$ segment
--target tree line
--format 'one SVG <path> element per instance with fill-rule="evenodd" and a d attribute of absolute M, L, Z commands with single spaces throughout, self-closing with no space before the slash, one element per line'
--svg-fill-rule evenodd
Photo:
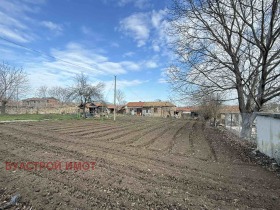
<path fill-rule="evenodd" d="M 62 105 L 72 103 L 79 104 L 79 106 L 83 111 L 83 116 L 86 117 L 86 104 L 90 102 L 97 101 L 102 102 L 106 104 L 104 100 L 104 94 L 105 84 L 101 82 L 94 84 L 90 81 L 90 76 L 83 73 L 75 75 L 72 79 L 72 85 L 67 87 L 59 86 L 49 87 L 45 85 L 38 87 L 36 91 L 33 93 L 35 97 L 42 98 L 47 98 L 52 97 L 58 100 Z M 28 74 L 21 68 L 17 68 L 4 62 L 0 64 L 0 94 L 1 110 L 1 114 L 5 114 L 8 102 L 13 101 L 17 101 L 24 95 L 30 91 L 30 87 L 28 78 Z M 126 103 L 125 98 L 124 92 L 119 89 L 116 92 L 116 108 L 118 109 Z"/>
<path fill-rule="evenodd" d="M 39 87 L 35 94 L 37 97 L 44 98 L 49 97 L 53 97 L 57 99 L 62 103 L 66 103 L 73 102 L 80 103 L 83 110 L 83 115 L 86 115 L 85 111 L 85 107 L 86 103 L 93 101 L 102 101 L 103 97 L 104 83 L 100 82 L 94 85 L 90 81 L 90 77 L 83 73 L 79 73 L 73 77 L 73 84 L 68 87 L 60 87 L 62 86 L 51 87 L 43 86 Z M 29 85 L 28 76 L 26 72 L 21 68 L 17 68 L 13 66 L 9 65 L 5 63 L 0 63 L 0 94 L 1 110 L 1 114 L 5 114 L 8 102 L 13 101 L 18 101 L 21 96 L 29 91 Z"/>

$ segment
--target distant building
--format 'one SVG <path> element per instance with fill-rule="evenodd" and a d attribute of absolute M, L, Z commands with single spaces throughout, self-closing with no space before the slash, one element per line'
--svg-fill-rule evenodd
<path fill-rule="evenodd" d="M 141 102 L 130 102 L 125 106 L 126 114 L 142 116 L 146 116 L 165 117 L 170 117 L 175 115 L 176 107 L 175 105 L 169 102 L 143 102 L 139 101 Z"/>
<path fill-rule="evenodd" d="M 47 97 L 45 98 L 30 98 L 22 100 L 22 106 L 30 108 L 36 108 L 51 107 L 55 107 L 59 105 L 59 100 L 53 97 Z"/>
<path fill-rule="evenodd" d="M 241 118 L 240 114 L 239 107 L 238 105 L 223 105 L 225 106 L 221 106 L 221 109 L 220 107 L 218 118 L 220 122 L 219 123 L 223 125 L 229 125 L 233 126 L 238 125 L 241 123 Z"/>
<path fill-rule="evenodd" d="M 86 112 L 87 112 L 91 115 L 93 115 L 103 113 L 108 111 L 107 109 L 107 105 L 105 103 L 97 102 L 89 102 L 85 104 L 85 106 Z M 81 109 L 83 109 L 84 104 L 80 104 L 78 107 Z"/>
<path fill-rule="evenodd" d="M 185 107 L 176 107 L 176 116 L 180 118 L 196 117 L 198 116 L 198 107 L 194 106 L 189 106 Z"/>

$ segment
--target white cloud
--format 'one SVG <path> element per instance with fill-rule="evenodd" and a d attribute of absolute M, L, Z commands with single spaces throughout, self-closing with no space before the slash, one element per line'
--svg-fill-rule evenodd
<path fill-rule="evenodd" d="M 139 9 L 143 9 L 151 7 L 152 5 L 150 0 L 103 0 L 101 1 L 105 4 L 111 4 L 113 3 L 119 6 L 119 7 L 123 7 L 127 5 L 131 4 L 135 7 Z"/>
<path fill-rule="evenodd" d="M 63 30 L 62 26 L 58 24 L 54 23 L 50 21 L 43 21 L 42 20 L 41 25 L 47 28 L 52 31 L 56 32 L 57 33 L 61 33 Z"/>
<path fill-rule="evenodd" d="M 131 57 L 136 53 L 132 52 L 126 52 L 128 53 L 124 53 L 123 56 L 124 57 Z"/>
<path fill-rule="evenodd" d="M 29 13 L 35 13 L 39 11 L 39 5 L 43 3 L 41 0 L 35 3 L 31 3 L 30 1 L 24 0 L 26 1 L 6 0 L 1 0 L 0 7 L 0 35 L 10 40 L 22 43 L 26 43 L 34 40 L 36 37 L 32 31 L 33 29 L 29 26 L 34 21 L 29 17 Z"/>
<path fill-rule="evenodd" d="M 142 84 L 148 82 L 148 80 L 140 80 L 137 79 L 133 80 L 119 80 L 117 81 L 117 85 L 119 88 L 123 88 L 128 87 L 137 86 Z"/>
<path fill-rule="evenodd" d="M 1 0 L 0 9 L 13 16 L 16 16 L 24 18 L 22 15 L 26 15 L 26 13 L 35 13 L 39 11 L 39 5 L 44 4 L 44 1 L 28 1 L 6 0 Z"/>
<path fill-rule="evenodd" d="M 0 11 L 0 35 L 6 38 L 11 39 L 18 42 L 24 43 L 28 42 L 33 38 L 27 35 L 29 30 L 27 26 L 22 22 L 18 20 L 17 21 L 14 17 L 8 16 L 10 15 L 3 13 L 5 12 Z"/>
<path fill-rule="evenodd" d="M 165 84 L 169 82 L 167 80 L 163 78 L 159 78 L 158 81 L 158 83 Z"/>
<path fill-rule="evenodd" d="M 164 19 L 167 13 L 167 10 L 157 10 L 159 11 L 152 10 L 154 11 L 143 13 L 136 13 L 129 16 L 123 19 L 119 23 L 119 30 L 136 41 L 139 48 L 145 45 L 149 42 L 151 43 L 151 47 L 155 52 L 159 52 L 161 48 L 165 46 L 166 36 L 166 29 L 167 23 Z"/>
<path fill-rule="evenodd" d="M 145 64 L 146 67 L 149 68 L 157 68 L 158 66 L 156 62 L 151 60 L 149 62 L 148 60 Z"/>
<path fill-rule="evenodd" d="M 82 26 L 81 29 L 82 33 L 86 35 L 93 35 L 93 34 L 92 30 L 88 27 L 86 26 Z"/>
<path fill-rule="evenodd" d="M 18 20 L 17 20 L 14 18 L 0 11 L 0 24 L 3 25 L 12 25 L 17 28 L 22 29 L 27 29 L 28 27 L 24 24 Z"/>
<path fill-rule="evenodd" d="M 141 80 L 135 79 L 131 80 L 119 79 L 117 76 L 117 84 L 116 82 L 117 88 L 118 90 L 122 90 L 124 92 L 125 96 L 125 100 L 131 101 L 132 100 L 131 97 L 128 97 L 131 95 L 131 88 L 136 87 L 145 83 L 150 82 L 147 80 Z M 114 79 L 112 76 L 112 81 L 105 81 L 97 80 L 92 84 L 96 85 L 98 82 L 102 82 L 105 84 L 105 88 L 103 92 L 104 93 L 105 101 L 111 102 L 111 103 L 113 102 L 114 94 Z M 130 91 L 128 91 L 129 89 Z"/>
<path fill-rule="evenodd" d="M 125 61 L 121 62 L 122 66 L 130 70 L 139 70 L 140 68 L 139 64 L 138 64 L 134 62 L 128 61 Z"/>
<path fill-rule="evenodd" d="M 150 27 L 149 22 L 148 15 L 144 13 L 136 13 L 120 21 L 120 30 L 124 32 L 126 34 L 134 38 L 137 42 L 137 46 L 140 47 L 144 45 L 148 39 L 150 34 Z"/>
<path fill-rule="evenodd" d="M 166 10 L 162 10 L 156 11 L 153 10 L 151 14 L 151 19 L 152 25 L 156 28 L 157 28 L 161 27 L 162 19 L 163 21 L 165 14 L 166 16 Z"/>
<path fill-rule="evenodd" d="M 73 76 L 82 72 L 92 75 L 95 77 L 111 75 L 117 75 L 124 74 L 130 71 L 140 70 L 139 64 L 135 62 L 125 60 L 117 62 L 112 61 L 107 57 L 101 54 L 98 54 L 95 49 L 87 49 L 82 45 L 78 43 L 71 42 L 66 45 L 64 49 L 52 49 L 51 52 L 52 60 L 36 61 L 37 65 L 33 65 L 32 62 L 26 64 L 29 71 L 36 71 L 38 74 L 37 69 L 39 69 L 48 72 L 58 77 L 62 76 L 63 77 L 67 76 L 68 77 Z"/>
<path fill-rule="evenodd" d="M 159 83 L 163 84 L 168 83 L 168 80 L 169 68 L 163 68 L 165 69 L 161 69 L 160 79 L 159 77 L 158 82 Z"/>
<path fill-rule="evenodd" d="M 113 47 L 118 48 L 121 46 L 116 42 L 112 42 L 110 45 Z"/>
<path fill-rule="evenodd" d="M 30 42 L 33 38 L 26 34 L 23 34 L 17 29 L 16 28 L 14 29 L 11 28 L 6 26 L 0 25 L 0 35 L 4 37 L 18 42 L 25 43 Z"/>
<path fill-rule="evenodd" d="M 151 6 L 150 2 L 148 1 L 150 0 L 119 0 L 118 3 L 119 6 L 126 6 L 128 4 L 133 4 L 136 8 L 143 9 Z"/>

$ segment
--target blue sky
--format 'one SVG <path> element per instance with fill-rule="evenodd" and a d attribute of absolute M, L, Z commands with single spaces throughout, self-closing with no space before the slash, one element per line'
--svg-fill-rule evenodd
<path fill-rule="evenodd" d="M 45 85 L 50 86 L 71 86 L 73 75 L 82 72 L 89 75 L 93 83 L 101 81 L 107 85 L 104 94 L 107 101 L 113 102 L 113 84 L 114 75 L 117 75 L 117 87 L 125 92 L 126 101 L 152 101 L 157 99 L 168 100 L 170 95 L 169 87 L 164 78 L 164 70 L 171 62 L 171 54 L 167 46 L 168 37 L 165 32 L 167 23 L 165 19 L 169 1 L 153 0 L 45 0 L 1 0 L 0 7 L 0 46 L 1 60 L 24 69 L 28 74 L 33 93 L 40 86 Z M 39 53 L 19 47 L 19 45 L 41 52 Z"/>

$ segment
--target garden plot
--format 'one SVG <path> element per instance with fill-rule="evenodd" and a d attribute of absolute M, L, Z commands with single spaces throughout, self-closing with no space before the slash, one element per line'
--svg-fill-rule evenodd
<path fill-rule="evenodd" d="M 16 209 L 162 209 L 277 209 L 280 204 L 280 181 L 276 175 L 251 162 L 241 148 L 237 150 L 229 143 L 228 138 L 224 133 L 208 127 L 196 121 L 188 121 L 177 119 L 171 119 L 140 117 L 122 117 L 117 119 L 117 123 L 110 120 L 101 121 L 89 120 L 52 121 L 19 123 L 0 124 L 0 206 L 13 195 L 20 192 L 22 198 Z M 26 163 L 35 161 L 42 162 L 50 162 L 57 161 L 63 164 L 55 170 L 25 170 L 19 169 L 7 170 L 5 162 L 17 162 Z M 94 169 L 90 170 L 80 170 L 66 169 L 65 164 L 72 162 L 78 163 L 95 162 Z"/>

